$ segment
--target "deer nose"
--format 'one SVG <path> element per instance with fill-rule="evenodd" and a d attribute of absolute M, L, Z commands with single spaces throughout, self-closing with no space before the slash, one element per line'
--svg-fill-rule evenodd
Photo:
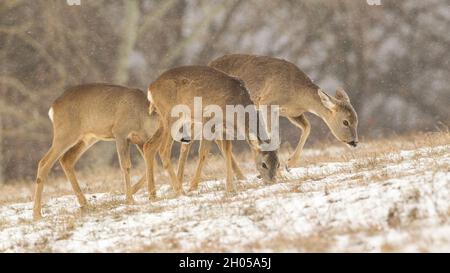
<path fill-rule="evenodd" d="M 348 142 L 349 145 L 353 147 L 357 147 L 358 146 L 358 142 L 356 141 L 355 141 Z"/>

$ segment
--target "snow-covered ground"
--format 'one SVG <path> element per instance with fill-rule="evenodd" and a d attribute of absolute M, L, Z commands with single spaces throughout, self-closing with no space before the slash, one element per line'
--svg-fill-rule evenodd
<path fill-rule="evenodd" d="M 124 204 L 124 196 L 118 193 L 102 193 L 87 195 L 93 208 L 81 212 L 73 195 L 50 199 L 44 206 L 44 221 L 32 222 L 31 211 L 32 203 L 11 204 L 0 207 L 0 252 L 102 252 L 219 251 L 234 252 L 243 251 L 286 252 L 309 251 L 345 252 L 414 251 L 450 252 L 450 145 L 365 157 L 343 162 L 332 162 L 290 170 L 281 181 L 272 185 L 265 185 L 252 174 L 248 180 L 237 182 L 238 194 L 231 195 L 224 193 L 224 180 L 203 182 L 199 191 L 179 198 L 171 198 L 171 187 L 164 185 L 158 188 L 159 201 L 149 202 L 144 191 L 136 195 L 136 205 L 128 206 Z"/>

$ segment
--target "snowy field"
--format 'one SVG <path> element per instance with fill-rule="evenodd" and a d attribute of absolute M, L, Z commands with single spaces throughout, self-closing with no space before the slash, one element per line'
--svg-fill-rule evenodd
<path fill-rule="evenodd" d="M 38 222 L 32 222 L 32 202 L 4 204 L 0 208 L 0 252 L 183 252 L 201 251 L 222 252 L 303 252 L 307 251 L 320 252 L 450 252 L 450 145 L 440 145 L 364 156 L 344 161 L 330 161 L 290 170 L 280 182 L 266 186 L 253 175 L 248 175 L 249 180 L 237 182 L 238 194 L 230 195 L 224 192 L 225 183 L 223 179 L 202 182 L 199 191 L 176 199 L 171 197 L 171 188 L 167 185 L 160 185 L 158 189 L 158 201 L 149 202 L 143 190 L 136 195 L 136 205 L 128 206 L 124 204 L 124 196 L 117 192 L 100 193 L 87 195 L 92 207 L 87 211 L 80 211 L 75 196 L 69 195 L 55 198 L 47 197 L 43 212 L 45 219 Z M 307 149 L 304 156 L 319 156 L 324 151 Z"/>

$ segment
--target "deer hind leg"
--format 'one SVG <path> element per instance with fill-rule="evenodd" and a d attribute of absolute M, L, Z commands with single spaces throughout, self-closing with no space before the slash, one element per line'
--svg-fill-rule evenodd
<path fill-rule="evenodd" d="M 299 142 L 294 153 L 288 160 L 288 167 L 295 167 L 298 163 L 305 144 L 310 134 L 310 131 L 311 127 L 309 122 L 304 115 L 301 115 L 297 117 L 289 118 L 291 122 L 302 130 L 302 134 L 300 138 Z"/>
<path fill-rule="evenodd" d="M 211 142 L 206 140 L 201 140 L 199 149 L 198 154 L 199 158 L 195 174 L 191 181 L 190 186 L 190 191 L 198 190 L 198 186 L 201 178 L 202 171 L 205 161 L 210 149 Z"/>
<path fill-rule="evenodd" d="M 165 126 L 162 136 L 162 142 L 160 151 L 160 155 L 162 163 L 164 168 L 168 173 L 171 180 L 174 191 L 175 192 L 177 196 L 183 194 L 183 191 L 181 182 L 178 178 L 176 174 L 173 166 L 171 160 L 171 154 L 173 141 L 167 126 Z"/>
<path fill-rule="evenodd" d="M 120 137 L 116 137 L 116 146 L 123 177 L 125 187 L 126 201 L 127 204 L 133 204 L 134 202 L 133 196 L 132 193 L 130 176 L 131 166 L 130 147 L 129 142 L 126 138 Z"/>
<path fill-rule="evenodd" d="M 178 163 L 177 176 L 180 183 L 183 183 L 184 176 L 185 164 L 187 160 L 192 144 L 192 140 L 190 143 L 182 143 L 180 149 L 180 153 Z"/>
<path fill-rule="evenodd" d="M 223 142 L 223 149 L 222 153 L 224 158 L 226 162 L 227 177 L 226 178 L 226 188 L 227 192 L 235 192 L 235 189 L 233 183 L 232 159 L 232 145 L 231 141 L 227 140 L 226 140 L 224 141 Z"/>
<path fill-rule="evenodd" d="M 235 158 L 233 154 L 232 156 L 232 164 L 233 172 L 234 172 L 237 179 L 240 180 L 245 180 L 246 178 L 242 171 L 242 170 L 237 163 L 236 159 Z M 223 141 L 221 140 L 216 140 L 216 143 L 219 148 L 222 154 L 223 148 Z"/>
<path fill-rule="evenodd" d="M 93 145 L 98 141 L 92 140 L 80 140 L 76 145 L 71 148 L 64 154 L 60 160 L 60 164 L 76 195 L 81 208 L 87 207 L 88 203 L 84 195 L 81 190 L 75 172 L 75 166 L 77 162 L 86 151 Z"/>
<path fill-rule="evenodd" d="M 77 140 L 72 137 L 64 135 L 60 137 L 55 137 L 52 146 L 44 157 L 39 161 L 38 167 L 34 197 L 33 218 L 37 220 L 42 218 L 41 208 L 42 198 L 42 194 L 44 185 L 47 181 L 49 173 L 52 168 L 58 159 L 68 150 L 74 145 L 76 144 Z"/>

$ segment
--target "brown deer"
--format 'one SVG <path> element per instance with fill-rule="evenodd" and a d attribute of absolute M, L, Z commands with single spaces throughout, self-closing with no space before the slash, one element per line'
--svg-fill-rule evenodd
<path fill-rule="evenodd" d="M 150 105 L 144 92 L 120 86 L 104 84 L 91 84 L 73 87 L 69 89 L 54 102 L 49 112 L 50 118 L 53 124 L 53 142 L 51 148 L 39 163 L 37 174 L 33 214 L 35 219 L 41 219 L 41 199 L 44 185 L 47 180 L 49 172 L 58 159 L 73 189 L 82 208 L 88 205 L 87 201 L 81 190 L 74 172 L 74 166 L 81 156 L 93 145 L 99 141 L 116 141 L 116 146 L 125 185 L 126 203 L 133 203 L 133 199 L 130 181 L 130 173 L 131 163 L 129 147 L 130 143 L 135 144 L 142 155 L 144 145 L 157 129 L 159 121 L 156 114 L 150 115 L 148 110 Z M 145 177 L 140 180 L 142 184 Z"/>
<path fill-rule="evenodd" d="M 250 106 L 256 109 L 243 82 L 220 71 L 206 66 L 186 66 L 172 69 L 161 75 L 155 82 L 150 85 L 148 92 L 148 97 L 155 111 L 159 114 L 161 122 L 158 130 L 144 148 L 149 169 L 147 169 L 150 199 L 154 198 L 153 164 L 151 160 L 158 150 L 164 167 L 168 171 L 174 187 L 178 194 L 182 194 L 182 185 L 173 168 L 170 158 L 173 141 L 171 134 L 172 129 L 176 121 L 170 112 L 176 105 L 186 105 L 193 114 L 195 97 L 202 98 L 204 105 L 214 105 L 219 107 L 225 114 L 227 106 L 234 105 Z M 244 128 L 246 139 L 254 152 L 256 165 L 263 178 L 267 180 L 274 180 L 276 172 L 279 166 L 277 151 L 262 151 L 261 146 L 264 141 L 259 137 L 253 142 L 250 137 L 251 133 L 259 136 L 259 132 L 250 132 L 249 120 L 246 115 Z M 232 168 L 232 149 L 231 140 L 227 140 L 224 136 L 213 140 L 218 142 L 226 162 L 226 188 L 228 192 L 234 191 Z M 200 149 L 200 160 L 197 167 L 196 175 L 191 183 L 191 188 L 195 188 L 198 184 L 202 167 L 212 140 L 203 140 Z M 258 123 L 264 128 L 263 120 L 258 117 Z M 199 122 L 192 117 L 188 117 L 192 123 Z M 202 117 L 201 123 L 207 122 L 208 118 Z M 183 142 L 191 140 L 179 139 Z M 224 129 L 226 126 L 225 121 L 223 121 Z"/>
<path fill-rule="evenodd" d="M 295 151 L 288 161 L 288 167 L 294 167 L 298 163 L 304 146 L 310 133 L 310 123 L 303 113 L 309 112 L 319 116 L 328 126 L 335 137 L 340 141 L 354 147 L 358 146 L 358 116 L 351 103 L 348 94 L 342 89 L 336 90 L 336 97 L 332 97 L 323 92 L 310 78 L 295 65 L 287 61 L 270 57 L 250 55 L 233 54 L 224 56 L 213 61 L 208 65 L 230 75 L 238 77 L 244 81 L 250 93 L 252 100 L 258 105 L 278 105 L 281 111 L 281 115 L 288 118 L 293 124 L 300 128 L 303 132 Z"/>
<path fill-rule="evenodd" d="M 358 143 L 358 136 L 357 132 L 358 120 L 357 114 L 351 104 L 350 99 L 346 92 L 340 88 L 336 92 L 336 98 L 329 96 L 310 80 L 308 76 L 293 64 L 284 60 L 262 56 L 234 54 L 224 56 L 213 61 L 208 65 L 244 81 L 250 93 L 252 99 L 256 105 L 276 105 L 280 106 L 282 116 L 286 117 L 295 125 L 300 128 L 303 132 L 294 154 L 288 160 L 288 167 L 295 167 L 299 160 L 304 146 L 310 133 L 310 124 L 304 113 L 309 111 L 323 119 L 337 139 L 351 146 L 356 147 Z M 191 143 L 183 145 L 179 160 L 178 177 L 183 177 L 185 161 L 189 152 Z M 239 178 L 244 176 L 234 158 L 232 158 L 233 169 Z"/>

